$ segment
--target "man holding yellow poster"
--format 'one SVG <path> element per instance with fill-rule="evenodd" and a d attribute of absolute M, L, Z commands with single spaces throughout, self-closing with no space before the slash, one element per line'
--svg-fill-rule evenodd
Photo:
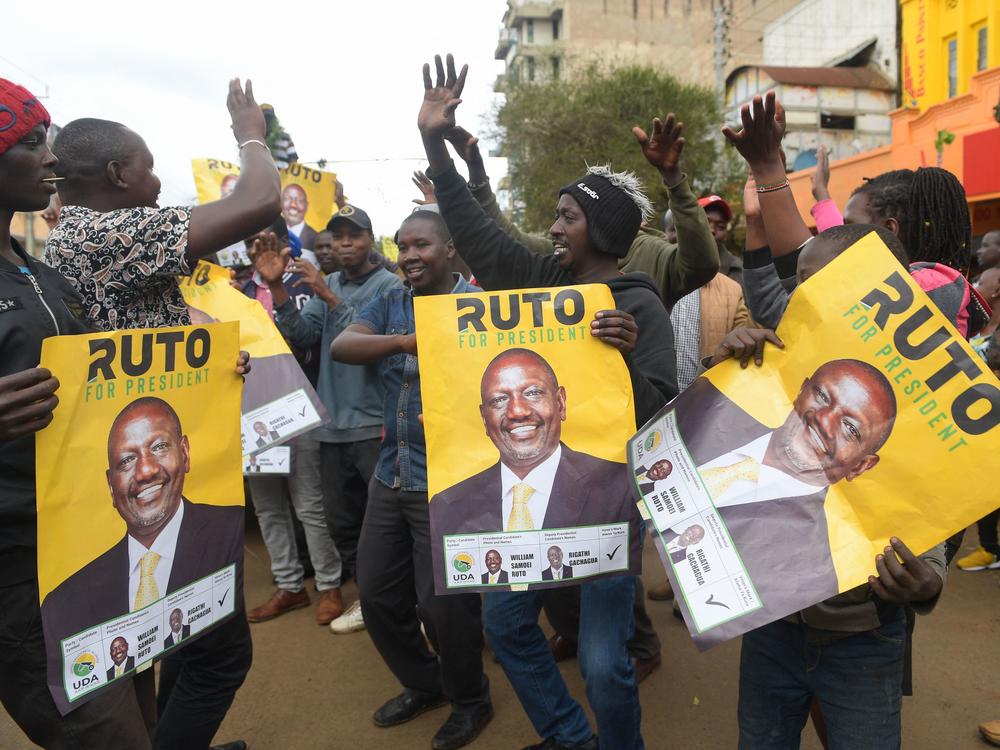
<path fill-rule="evenodd" d="M 51 425 L 38 437 L 39 587 L 48 654 L 48 684 L 58 707 L 65 712 L 95 691 L 187 641 L 171 637 L 178 610 L 188 637 L 196 636 L 242 609 L 243 496 L 238 438 L 240 387 L 233 365 L 238 349 L 238 326 L 232 323 L 201 327 L 127 331 L 46 339 L 41 362 L 60 377 L 60 400 Z M 57 469 L 70 463 L 78 468 L 70 474 Z"/>
<path fill-rule="evenodd" d="M 430 517 L 437 591 L 443 593 L 485 588 L 505 587 L 530 584 L 534 587 L 568 585 L 581 579 L 606 574 L 639 573 L 641 560 L 635 499 L 620 449 L 633 424 L 631 382 L 621 355 L 589 334 L 587 322 L 598 312 L 614 305 L 609 288 L 602 285 L 421 299 L 416 306 L 418 319 L 436 322 L 418 328 L 418 349 L 431 355 L 423 366 L 425 427 L 429 448 Z M 490 575 L 490 551 L 506 559 L 506 576 Z M 458 361 L 469 378 L 445 377 Z"/>
<path fill-rule="evenodd" d="M 789 349 L 769 351 L 762 367 L 743 370 L 735 360 L 722 363 L 693 384 L 629 442 L 630 462 L 663 545 L 696 523 L 705 533 L 684 547 L 684 555 L 665 555 L 665 563 L 696 643 L 704 648 L 792 614 L 811 627 L 832 632 L 843 629 L 838 607 L 871 600 L 872 623 L 880 622 L 879 613 L 899 602 L 892 581 L 900 576 L 918 577 L 916 553 L 930 550 L 992 508 L 996 501 L 990 490 L 967 487 L 959 504 L 948 494 L 988 454 L 1000 448 L 1000 392 L 996 380 L 950 323 L 892 257 L 873 232 L 796 288 L 778 332 Z M 918 610 L 932 607 L 940 586 L 927 587 L 932 600 L 911 602 Z"/>

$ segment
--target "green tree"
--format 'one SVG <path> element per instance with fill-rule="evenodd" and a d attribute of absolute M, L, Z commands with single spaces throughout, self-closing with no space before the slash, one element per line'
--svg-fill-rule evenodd
<path fill-rule="evenodd" d="M 587 164 L 609 163 L 617 170 L 630 169 L 642 178 L 649 196 L 661 213 L 667 206 L 666 192 L 656 172 L 647 163 L 630 130 L 637 124 L 648 132 L 654 115 L 663 118 L 672 110 L 684 124 L 685 148 L 681 164 L 697 192 L 728 187 L 732 179 L 719 156 L 719 142 L 716 135 L 723 118 L 713 90 L 706 87 L 684 84 L 668 74 L 648 67 L 632 66 L 608 70 L 594 63 L 575 72 L 572 78 L 541 83 L 509 83 L 505 101 L 495 112 L 496 133 L 503 155 L 509 157 L 509 179 L 516 206 L 524 206 L 517 212 L 519 223 L 529 231 L 544 231 L 551 225 L 558 189 L 584 172 Z"/>

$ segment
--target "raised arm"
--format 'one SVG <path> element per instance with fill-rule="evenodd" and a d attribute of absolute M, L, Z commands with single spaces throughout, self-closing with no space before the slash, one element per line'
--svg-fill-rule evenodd
<path fill-rule="evenodd" d="M 822 232 L 831 227 L 845 224 L 843 216 L 829 192 L 830 169 L 828 153 L 825 146 L 821 145 L 817 151 L 817 163 L 812 178 L 812 192 L 815 202 L 809 211 L 816 221 L 817 232 Z"/>
<path fill-rule="evenodd" d="M 539 254 L 550 255 L 554 253 L 555 246 L 547 237 L 528 234 L 522 231 L 501 211 L 490 185 L 489 177 L 478 144 L 478 139 L 461 126 L 457 126 L 446 134 L 446 139 L 466 164 L 469 176 L 468 185 L 470 191 L 485 213 L 505 232 L 516 241 L 521 243 L 531 251 Z"/>
<path fill-rule="evenodd" d="M 554 256 L 539 256 L 513 239 L 485 214 L 470 192 L 465 180 L 461 178 L 447 152 L 444 135 L 455 127 L 455 109 L 461 101 L 459 97 L 464 86 L 467 66 L 456 76 L 453 58 L 447 55 L 447 73 L 439 55 L 435 57 L 436 82 L 432 84 L 429 66 L 424 66 L 424 99 L 417 120 L 430 166 L 429 175 L 434 182 L 438 203 L 455 245 L 483 288 L 490 290 L 521 287 L 557 285 L 569 281 L 568 275 L 560 269 Z"/>
<path fill-rule="evenodd" d="M 686 294 L 708 283 L 719 270 L 720 263 L 717 245 L 712 234 L 704 211 L 698 204 L 680 167 L 680 159 L 686 142 L 683 136 L 683 123 L 678 121 L 673 113 L 668 113 L 665 119 L 654 118 L 649 135 L 637 125 L 632 131 L 647 161 L 659 172 L 662 182 L 667 188 L 678 236 L 676 248 L 658 234 L 644 233 L 639 236 L 640 241 L 664 255 L 665 262 L 657 266 L 661 269 L 655 280 L 665 304 L 669 307 Z"/>
<path fill-rule="evenodd" d="M 416 354 L 416 334 L 377 334 L 364 324 L 354 323 L 341 332 L 331 344 L 330 355 L 334 360 L 349 364 L 360 365 L 375 363 L 388 357 L 398 354 Z"/>
<path fill-rule="evenodd" d="M 777 327 L 788 304 L 789 295 L 782 283 L 772 258 L 762 217 L 754 177 L 751 170 L 744 188 L 743 200 L 747 226 L 745 250 L 743 257 L 744 264 L 743 285 L 745 301 L 754 320 L 763 327 L 773 329 Z"/>
<path fill-rule="evenodd" d="M 751 169 L 755 180 L 763 221 L 772 255 L 778 257 L 793 252 L 812 236 L 799 213 L 789 186 L 781 156 L 781 141 L 785 131 L 785 117 L 783 108 L 772 90 L 765 97 L 755 96 L 751 105 L 743 105 L 741 112 L 742 128 L 738 133 L 725 126 L 722 132 L 747 162 Z"/>
<path fill-rule="evenodd" d="M 233 131 L 240 148 L 241 172 L 232 193 L 223 199 L 192 208 L 188 233 L 187 258 L 192 268 L 198 260 L 252 235 L 271 224 L 281 212 L 279 175 L 265 142 L 266 127 L 263 114 L 254 99 L 252 83 L 248 80 L 244 91 L 238 78 L 230 81 L 227 104 L 232 120 Z"/>

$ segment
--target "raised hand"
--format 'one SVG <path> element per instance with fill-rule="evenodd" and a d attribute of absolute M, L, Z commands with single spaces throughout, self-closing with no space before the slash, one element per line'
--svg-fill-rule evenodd
<path fill-rule="evenodd" d="M 650 136 L 639 126 L 633 127 L 632 132 L 640 146 L 647 161 L 661 172 L 664 179 L 670 184 L 679 181 L 681 173 L 679 163 L 686 140 L 682 137 L 683 123 L 676 121 L 675 113 L 669 113 L 664 121 L 654 117 Z"/>
<path fill-rule="evenodd" d="M 456 126 L 446 133 L 445 137 L 452 145 L 460 157 L 466 163 L 469 173 L 469 182 L 478 185 L 486 182 L 488 178 L 484 162 L 478 145 L 479 139 L 460 126 Z"/>
<path fill-rule="evenodd" d="M 738 133 L 727 126 L 722 129 L 723 134 L 749 164 L 759 184 L 770 184 L 784 179 L 785 173 L 781 156 L 781 143 L 786 127 L 784 109 L 771 90 L 763 98 L 758 95 L 754 97 L 751 104 L 745 104 L 741 109 L 742 128 Z"/>
<path fill-rule="evenodd" d="M 423 65 L 424 99 L 418 115 L 418 127 L 424 137 L 441 137 L 455 126 L 455 110 L 462 101 L 460 97 L 464 87 L 468 69 L 467 65 L 463 66 L 460 73 L 456 75 L 454 59 L 450 53 L 446 57 L 447 73 L 439 55 L 435 55 L 436 80 L 432 83 L 429 64 Z"/>
<path fill-rule="evenodd" d="M 263 141 L 266 135 L 266 126 L 264 116 L 262 111 L 255 101 L 251 81 L 247 80 L 245 91 L 241 85 L 240 78 L 229 81 L 229 91 L 227 99 L 227 106 L 231 116 L 234 134 L 239 144 L 251 139 Z"/>
<path fill-rule="evenodd" d="M 58 398 L 55 393 L 59 386 L 58 380 L 52 376 L 49 370 L 42 368 L 31 368 L 0 378 L 0 442 L 7 441 L 36 432 L 44 428 L 52 421 L 54 409 L 58 403 Z"/>
<path fill-rule="evenodd" d="M 812 193 L 814 198 L 817 202 L 831 198 L 830 197 L 829 189 L 830 171 L 828 153 L 825 145 L 821 145 L 817 151 L 817 165 L 812 177 Z"/>
<path fill-rule="evenodd" d="M 591 324 L 591 334 L 621 351 L 623 355 L 631 354 L 635 347 L 638 336 L 638 327 L 631 313 L 619 310 L 603 310 L 597 312 Z"/>
<path fill-rule="evenodd" d="M 878 576 L 870 576 L 868 581 L 874 594 L 884 601 L 898 603 L 925 602 L 937 596 L 942 588 L 942 580 L 926 562 L 913 554 L 905 544 L 897 538 L 893 537 L 882 555 L 876 556 L 876 568 Z"/>
<path fill-rule="evenodd" d="M 290 254 L 290 248 L 280 248 L 277 236 L 272 232 L 262 232 L 254 241 L 249 255 L 255 269 L 260 275 L 263 281 L 268 284 L 280 283 L 284 275 Z"/>
<path fill-rule="evenodd" d="M 413 172 L 412 183 L 422 192 L 423 199 L 412 199 L 412 202 L 418 205 L 425 205 L 437 203 L 436 195 L 433 184 L 423 171 L 417 171 Z"/>

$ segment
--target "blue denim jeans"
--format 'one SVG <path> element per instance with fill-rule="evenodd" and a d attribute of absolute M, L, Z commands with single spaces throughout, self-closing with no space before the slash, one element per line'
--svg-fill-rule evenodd
<path fill-rule="evenodd" d="M 643 743 L 640 732 L 640 707 L 635 673 L 626 646 L 634 631 L 633 609 L 635 590 L 634 576 L 618 576 L 580 583 L 581 603 L 578 656 L 589 702 L 596 718 L 601 746 L 618 750 L 642 750 Z M 580 704 L 571 697 L 554 660 L 538 620 L 545 593 L 544 589 L 525 592 L 489 592 L 484 595 L 483 620 L 490 644 L 536 731 L 543 738 L 553 738 L 561 744 L 570 747 L 586 742 L 593 734 Z"/>
<path fill-rule="evenodd" d="M 808 718 L 813 695 L 818 700 L 827 729 L 830 750 L 898 750 L 901 742 L 900 711 L 906 625 L 901 611 L 896 618 L 877 629 L 822 643 L 808 643 L 805 628 L 798 624 L 781 620 L 744 634 L 741 655 L 739 709 L 740 750 L 794 750 L 800 747 L 800 735 Z"/>

